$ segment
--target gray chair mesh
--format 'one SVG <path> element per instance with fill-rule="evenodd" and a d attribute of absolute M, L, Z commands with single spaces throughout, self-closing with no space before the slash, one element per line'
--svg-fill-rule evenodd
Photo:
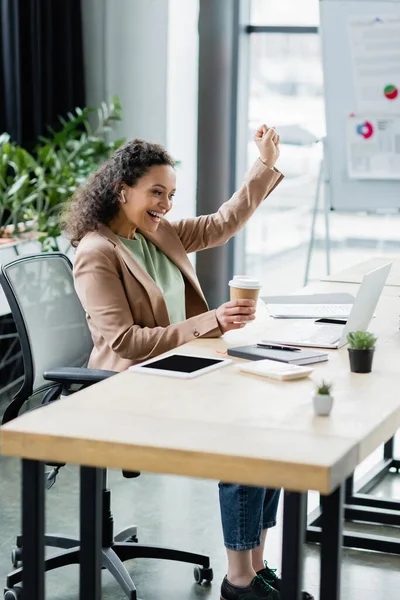
<path fill-rule="evenodd" d="M 86 321 L 86 316 L 74 289 L 72 271 L 70 265 L 62 256 L 42 255 L 31 257 L 26 261 L 7 267 L 7 275 L 12 285 L 24 319 L 31 347 L 34 372 L 33 392 L 37 390 L 44 384 L 43 373 L 49 369 L 59 367 L 85 367 L 93 345 Z"/>

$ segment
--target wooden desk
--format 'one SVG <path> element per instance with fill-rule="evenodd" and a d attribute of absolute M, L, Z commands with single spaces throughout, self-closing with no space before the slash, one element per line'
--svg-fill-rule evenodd
<path fill-rule="evenodd" d="M 348 474 L 378 446 L 396 432 L 400 424 L 400 399 L 392 391 L 398 376 L 397 368 L 400 349 L 400 333 L 398 329 L 398 297 L 387 295 L 381 297 L 371 329 L 378 337 L 373 373 L 369 376 L 354 374 L 349 370 L 347 349 L 329 351 L 329 361 L 313 365 L 315 370 L 311 378 L 292 382 L 280 382 L 243 374 L 235 366 L 242 361 L 236 359 L 232 365 L 191 380 L 167 379 L 162 377 L 125 372 L 56 403 L 46 408 L 46 420 L 39 410 L 16 419 L 2 429 L 2 453 L 26 457 L 41 460 L 50 459 L 84 465 L 160 472 L 161 460 L 163 472 L 233 481 L 256 485 L 280 486 L 297 491 L 316 490 L 326 494 L 335 489 L 343 476 Z M 218 357 L 228 347 L 257 341 L 262 337 L 275 337 L 275 332 L 304 326 L 303 321 L 269 319 L 261 308 L 257 324 L 219 339 L 201 339 L 181 347 L 180 352 Z M 314 417 L 311 400 L 315 382 L 323 378 L 334 382 L 335 409 L 329 419 Z M 319 289 L 337 289 L 337 284 L 319 284 Z M 342 284 L 341 288 L 350 292 L 357 287 Z M 315 456 L 315 443 L 319 444 L 320 452 Z"/>
<path fill-rule="evenodd" d="M 49 459 L 83 465 L 167 473 L 216 479 L 253 485 L 266 485 L 298 491 L 317 490 L 325 494 L 331 493 L 353 470 L 359 458 L 350 426 L 337 434 L 340 417 L 334 419 L 334 424 L 328 426 L 313 416 L 311 398 L 313 383 L 307 379 L 289 385 L 244 375 L 230 366 L 193 380 L 177 380 L 125 372 L 47 407 L 45 420 L 41 410 L 15 420 L 3 428 L 3 453 L 19 456 L 22 449 L 25 457 L 37 460 Z M 182 352 L 215 356 L 214 349 L 224 345 L 210 340 L 206 344 L 196 343 L 180 348 Z M 351 396 L 346 394 L 341 405 Z"/>
<path fill-rule="evenodd" d="M 335 404 L 330 418 L 314 417 L 311 403 L 313 380 L 281 383 L 238 373 L 234 364 L 195 380 L 178 380 L 126 372 L 35 412 L 24 415 L 2 428 L 2 453 L 23 458 L 23 481 L 31 485 L 29 501 L 35 508 L 34 522 L 41 524 L 43 520 L 42 498 L 32 483 L 41 473 L 40 461 L 48 459 L 84 465 L 94 485 L 85 491 L 84 503 L 90 507 L 96 506 L 96 467 L 114 467 L 219 479 L 235 482 L 285 488 L 282 600 L 299 600 L 301 553 L 304 532 L 305 490 L 314 489 L 324 494 L 323 504 L 320 599 L 338 600 L 343 496 L 343 483 L 361 461 L 395 433 L 400 423 L 400 398 L 392 391 L 397 388 L 400 335 L 398 331 L 398 297 L 389 293 L 381 297 L 372 329 L 379 335 L 373 373 L 369 375 L 350 374 L 346 349 L 331 351 L 329 362 L 316 365 L 312 380 L 329 379 L 334 382 Z M 270 319 L 261 305 L 257 321 L 240 332 L 232 332 L 223 340 L 200 340 L 180 348 L 182 352 L 202 353 L 214 356 L 228 345 L 238 345 L 265 337 L 284 327 L 296 327 L 299 323 Z M 90 538 L 81 541 L 88 552 L 82 554 L 82 570 L 98 590 L 98 573 L 91 551 L 96 549 Z M 29 569 L 35 585 L 40 589 L 40 563 L 34 562 L 40 551 L 32 541 L 33 556 L 25 553 L 24 568 Z M 313 291 L 337 291 L 337 283 L 313 285 Z M 340 285 L 342 291 L 356 292 L 356 285 Z M 30 600 L 43 600 L 43 595 L 30 596 Z"/>
<path fill-rule="evenodd" d="M 400 287 L 400 257 L 374 257 L 368 260 L 351 267 L 345 269 L 332 275 L 324 277 L 323 281 L 341 282 L 350 283 L 361 283 L 364 274 L 381 266 L 390 262 L 393 263 L 392 268 L 387 281 L 387 286 L 391 286 Z"/>

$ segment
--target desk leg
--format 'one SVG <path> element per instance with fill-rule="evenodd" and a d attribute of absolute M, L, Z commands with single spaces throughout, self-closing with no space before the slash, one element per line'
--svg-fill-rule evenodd
<path fill-rule="evenodd" d="M 282 548 L 282 577 L 281 600 L 301 600 L 302 579 L 303 565 L 303 549 L 305 537 L 307 502 L 307 497 L 305 493 L 289 492 L 284 492 L 284 499 L 283 543 Z"/>
<path fill-rule="evenodd" d="M 80 484 L 80 537 L 81 541 L 80 558 L 80 600 L 101 600 L 101 594 L 102 540 L 102 470 L 97 468 L 81 467 Z"/>
<path fill-rule="evenodd" d="M 342 551 L 343 521 L 344 515 L 344 486 L 340 485 L 333 493 L 328 496 L 321 496 L 322 511 L 321 522 L 321 564 L 320 587 L 320 600 L 340 600 L 340 578 Z"/>
<path fill-rule="evenodd" d="M 22 459 L 22 526 L 24 559 L 23 560 L 22 583 L 23 587 L 22 596 L 23 600 L 45 600 L 44 555 L 44 472 L 44 464 L 37 461 Z"/>

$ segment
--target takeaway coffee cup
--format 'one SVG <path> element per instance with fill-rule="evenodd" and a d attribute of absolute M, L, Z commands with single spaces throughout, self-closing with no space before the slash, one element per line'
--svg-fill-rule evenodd
<path fill-rule="evenodd" d="M 243 275 L 237 275 L 229 282 L 230 290 L 230 296 L 231 300 L 242 299 L 248 299 L 253 300 L 257 302 L 261 285 L 258 279 Z"/>

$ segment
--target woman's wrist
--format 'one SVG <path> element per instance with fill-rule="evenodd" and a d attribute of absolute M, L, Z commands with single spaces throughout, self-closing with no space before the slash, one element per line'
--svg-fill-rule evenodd
<path fill-rule="evenodd" d="M 269 169 L 275 172 L 277 172 L 277 170 L 274 165 L 268 164 L 270 163 L 263 158 L 264 157 L 259 156 L 259 160 Z"/>

